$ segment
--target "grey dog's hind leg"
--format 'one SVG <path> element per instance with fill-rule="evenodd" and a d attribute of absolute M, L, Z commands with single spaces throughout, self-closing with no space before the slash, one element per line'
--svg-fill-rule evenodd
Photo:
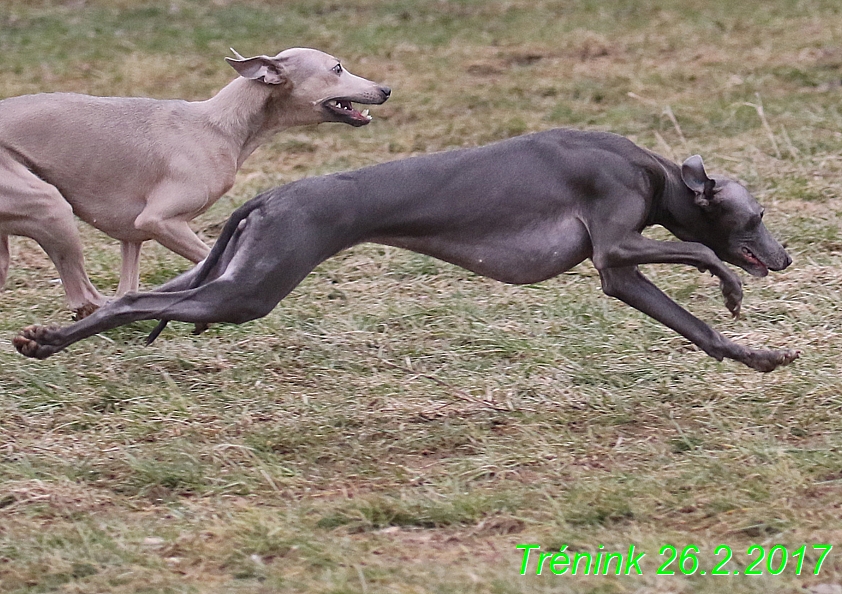
<path fill-rule="evenodd" d="M 239 323 L 264 315 L 267 311 L 261 300 L 250 300 L 249 295 L 254 288 L 249 286 L 243 291 L 243 284 L 234 279 L 217 279 L 193 289 L 163 293 L 131 293 L 105 306 L 79 322 L 63 328 L 32 326 L 26 328 L 12 341 L 23 355 L 43 359 L 65 348 L 75 342 L 107 330 L 136 321 L 150 319 L 175 319 L 186 322 L 205 323 L 221 321 Z"/>
<path fill-rule="evenodd" d="M 236 248 L 242 232 L 247 224 L 248 215 L 257 210 L 266 200 L 261 196 L 249 201 L 234 212 L 224 226 L 221 233 L 207 257 L 192 269 L 153 290 L 153 292 L 163 293 L 181 291 L 197 287 L 206 279 L 219 277 L 226 269 L 236 254 Z M 145 342 L 147 346 L 154 342 L 170 321 L 166 318 L 161 318 L 159 323 L 148 336 Z M 200 334 L 208 328 L 208 322 L 196 322 L 193 334 Z"/>
<path fill-rule="evenodd" d="M 149 319 L 172 320 L 201 324 L 220 322 L 241 323 L 267 315 L 319 262 L 339 249 L 324 241 L 332 236 L 312 226 L 289 223 L 281 225 L 256 213 L 256 217 L 232 224 L 237 233 L 228 233 L 203 264 L 154 291 L 146 293 L 130 293 L 108 304 L 84 320 L 64 328 L 33 326 L 23 329 L 13 341 L 19 352 L 29 357 L 46 358 L 77 341 L 107 330 L 136 321 Z M 290 244 L 300 246 L 294 250 L 274 250 L 275 234 L 290 235 Z"/>

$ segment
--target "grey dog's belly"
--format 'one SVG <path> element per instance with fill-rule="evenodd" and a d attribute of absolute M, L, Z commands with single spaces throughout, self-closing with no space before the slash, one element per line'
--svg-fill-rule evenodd
<path fill-rule="evenodd" d="M 503 282 L 513 284 L 529 284 L 542 281 L 566 271 L 591 256 L 591 246 L 586 229 L 579 220 L 571 217 L 561 221 L 551 222 L 538 227 L 507 232 L 503 230 L 481 237 L 462 238 L 454 234 L 442 236 L 390 237 L 373 237 L 372 241 L 422 253 L 462 267 L 473 272 Z"/>

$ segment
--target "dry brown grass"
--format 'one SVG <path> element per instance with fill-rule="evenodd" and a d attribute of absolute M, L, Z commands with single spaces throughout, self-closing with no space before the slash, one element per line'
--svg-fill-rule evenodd
<path fill-rule="evenodd" d="M 842 458 L 840 454 L 840 284 L 842 188 L 842 15 L 836 1 L 710 2 L 620 1 L 258 2 L 14 2 L 0 7 L 0 95 L 57 90 L 199 99 L 209 96 L 232 76 L 221 60 L 230 45 L 244 53 L 271 52 L 293 44 L 318 47 L 341 57 L 352 71 L 393 85 L 395 94 L 364 130 L 330 126 L 282 133 L 247 162 L 233 191 L 195 224 L 211 239 L 233 207 L 266 188 L 307 176 L 564 125 L 615 131 L 676 159 L 699 151 L 710 168 L 743 178 L 768 208 L 767 225 L 787 241 L 796 263 L 782 274 L 747 281 L 743 319 L 730 321 L 712 279 L 678 267 L 649 267 L 645 272 L 694 313 L 746 344 L 799 347 L 805 354 L 795 365 L 766 375 L 710 359 L 658 324 L 603 296 L 589 264 L 538 286 L 509 287 L 399 249 L 363 245 L 326 262 L 267 318 L 241 327 L 220 326 L 197 338 L 177 323 L 151 348 L 139 346 L 149 326 L 140 323 L 82 343 L 45 363 L 23 360 L 7 340 L 26 323 L 69 321 L 51 263 L 30 240 L 14 239 L 11 278 L 1 297 L 0 388 L 0 589 L 4 592 L 722 592 L 837 592 L 842 566 L 835 549 L 818 576 L 656 577 L 660 546 L 699 544 L 703 566 L 710 569 L 718 543 L 734 548 L 732 568 L 745 568 L 748 544 L 839 543 Z M 518 576 L 523 541 L 582 550 L 625 550 L 630 543 L 649 553 L 644 577 Z M 117 243 L 85 228 L 90 275 L 104 291 L 117 287 Z M 157 246 L 146 247 L 141 282 L 154 287 L 188 265 Z"/>

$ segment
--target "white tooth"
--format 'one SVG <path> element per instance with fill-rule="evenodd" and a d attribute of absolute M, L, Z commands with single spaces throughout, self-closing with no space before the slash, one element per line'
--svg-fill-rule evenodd
<path fill-rule="evenodd" d="M 366 109 L 361 112 L 363 116 L 369 116 L 369 109 Z"/>

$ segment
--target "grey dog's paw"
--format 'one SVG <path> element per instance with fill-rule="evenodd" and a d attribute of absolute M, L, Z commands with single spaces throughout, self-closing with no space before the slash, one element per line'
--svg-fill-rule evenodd
<path fill-rule="evenodd" d="M 742 284 L 738 277 L 735 276 L 726 280 L 725 278 L 720 279 L 720 289 L 725 300 L 725 304 L 727 308 L 731 313 L 734 318 L 738 318 L 740 314 L 742 298 L 743 297 Z"/>
<path fill-rule="evenodd" d="M 742 362 L 755 370 L 763 372 L 769 372 L 780 366 L 784 366 L 789 364 L 800 357 L 801 351 L 794 349 L 783 349 L 781 350 L 751 350 L 748 355 Z"/>
<path fill-rule="evenodd" d="M 34 325 L 27 327 L 20 331 L 18 335 L 13 338 L 13 345 L 23 356 L 40 359 L 45 359 L 59 350 L 58 347 L 47 344 L 51 336 L 58 329 L 55 327 L 49 327 Z"/>

